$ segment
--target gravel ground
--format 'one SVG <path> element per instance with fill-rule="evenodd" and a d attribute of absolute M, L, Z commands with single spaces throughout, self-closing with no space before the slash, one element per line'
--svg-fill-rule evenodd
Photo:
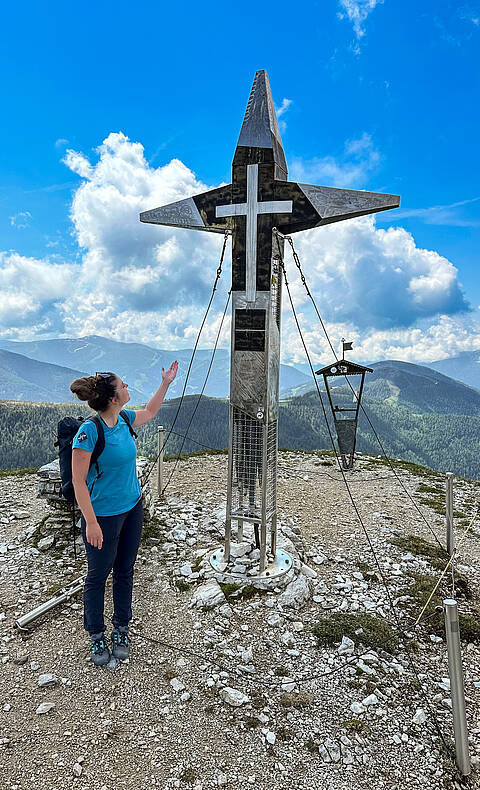
<path fill-rule="evenodd" d="M 35 549 L 35 528 L 50 511 L 44 501 L 36 498 L 35 476 L 7 477 L 0 482 L 0 746 L 3 785 L 10 790 L 112 788 L 248 788 L 259 783 L 267 790 L 289 787 L 328 790 L 355 788 L 453 788 L 455 768 L 443 751 L 433 716 L 447 742 L 453 737 L 445 642 L 422 625 L 415 630 L 415 678 L 402 645 L 394 654 L 362 647 L 318 647 L 312 627 L 330 612 L 372 613 L 394 624 L 385 590 L 364 534 L 339 473 L 325 454 L 280 453 L 278 508 L 280 523 L 308 566 L 300 577 L 307 592 L 304 604 L 281 605 L 281 591 L 220 600 L 216 606 L 206 610 L 192 606 L 192 595 L 209 575 L 205 549 L 220 545 L 226 483 L 226 455 L 193 457 L 179 463 L 164 502 L 157 502 L 154 530 L 142 546 L 136 566 L 131 660 L 110 668 L 97 668 L 90 664 L 79 596 L 38 621 L 25 635 L 13 627 L 16 618 L 52 596 L 55 588 L 81 576 L 85 570 L 83 550 L 75 564 L 71 545 L 57 540 L 44 552 Z M 390 544 L 391 537 L 415 534 L 432 541 L 431 528 L 443 539 L 444 518 L 427 505 L 422 487 L 444 484 L 441 475 L 426 478 L 402 467 L 396 472 L 428 522 L 428 527 L 388 467 L 363 456 L 347 479 L 395 601 L 414 571 L 439 575 L 426 561 Z M 480 650 L 478 644 L 462 644 L 473 775 L 463 786 L 479 787 L 476 764 L 480 755 Z M 462 601 L 461 612 L 478 607 L 480 536 L 476 523 L 462 543 L 457 566 L 474 592 L 472 601 Z M 472 513 L 477 490 L 475 483 L 456 481 L 455 508 L 466 516 Z M 396 601 L 403 628 L 408 631 L 412 621 L 404 601 Z M 106 615 L 111 617 L 111 588 L 108 584 Z M 39 677 L 50 673 L 50 685 L 39 687 Z M 37 712 L 41 703 L 52 703 L 46 713 Z M 174 465 L 165 463 L 167 476 Z"/>

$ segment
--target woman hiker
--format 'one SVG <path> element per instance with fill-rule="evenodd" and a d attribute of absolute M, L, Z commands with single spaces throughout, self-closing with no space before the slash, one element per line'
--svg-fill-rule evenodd
<path fill-rule="evenodd" d="M 98 460 L 99 474 L 94 463 L 90 469 L 91 455 L 98 437 L 96 424 L 91 420 L 86 420 L 74 436 L 72 454 L 72 476 L 76 499 L 82 514 L 81 522 L 88 563 L 88 570 L 84 590 L 84 626 L 91 638 L 91 658 L 94 664 L 101 665 L 108 663 L 112 655 L 122 661 L 129 657 L 128 625 L 132 615 L 131 607 L 134 565 L 140 541 L 143 519 L 141 490 L 136 471 L 136 446 L 127 423 L 120 413 L 124 412 L 132 429 L 141 426 L 153 419 L 159 410 L 169 386 L 177 374 L 178 364 L 176 360 L 166 372 L 162 367 L 162 383 L 143 410 L 123 409 L 130 398 L 127 385 L 116 373 L 102 372 L 73 381 L 69 388 L 81 400 L 87 400 L 90 407 L 98 413 L 104 431 L 105 447 Z M 111 653 L 105 641 L 104 600 L 106 580 L 113 568 L 113 597 L 114 609 Z"/>

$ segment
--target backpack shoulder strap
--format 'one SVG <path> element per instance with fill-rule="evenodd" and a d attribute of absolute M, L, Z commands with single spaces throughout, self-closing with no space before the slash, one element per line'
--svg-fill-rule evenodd
<path fill-rule="evenodd" d="M 126 413 L 123 409 L 120 413 L 120 415 L 124 420 L 126 422 L 130 432 L 131 436 L 136 439 L 137 438 L 137 434 L 134 430 Z"/>
<path fill-rule="evenodd" d="M 102 422 L 100 418 L 96 416 L 89 417 L 88 420 L 94 423 L 97 429 L 97 440 L 93 450 L 90 462 L 90 466 L 96 464 L 97 474 L 99 474 L 98 459 L 105 447 L 105 436 Z"/>

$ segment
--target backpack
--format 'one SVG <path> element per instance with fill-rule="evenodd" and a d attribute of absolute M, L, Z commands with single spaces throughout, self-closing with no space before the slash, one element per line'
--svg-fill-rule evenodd
<path fill-rule="evenodd" d="M 102 475 L 99 468 L 98 459 L 105 447 L 105 436 L 102 420 L 97 416 L 85 418 L 76 418 L 68 416 L 59 421 L 57 431 L 57 440 L 54 445 L 58 447 L 60 472 L 62 484 L 62 494 L 69 502 L 74 503 L 75 497 L 72 476 L 72 446 L 74 437 L 82 424 L 88 420 L 95 423 L 98 435 L 97 440 L 91 455 L 90 467 L 95 464 L 97 475 L 94 482 Z M 137 434 L 133 429 L 125 412 L 121 410 L 120 415 L 127 424 L 132 437 L 136 438 Z M 93 488 L 93 483 L 90 492 Z"/>

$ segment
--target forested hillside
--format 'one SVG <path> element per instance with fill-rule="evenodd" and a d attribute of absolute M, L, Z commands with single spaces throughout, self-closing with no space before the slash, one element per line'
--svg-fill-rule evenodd
<path fill-rule="evenodd" d="M 480 416 L 467 416 L 460 414 L 416 413 L 406 407 L 377 398 L 365 397 L 364 404 L 389 456 L 423 464 L 441 471 L 451 471 L 463 476 L 480 479 Z M 57 421 L 68 413 L 75 416 L 88 415 L 89 409 L 81 405 L 42 403 L 38 404 L 0 401 L 0 416 L 2 427 L 0 434 L 0 469 L 40 466 L 56 456 L 54 445 Z M 186 396 L 166 449 L 166 455 L 201 450 L 203 445 L 220 450 L 228 446 L 228 401 L 222 399 L 202 398 L 183 448 L 181 434 L 185 433 L 199 396 Z M 316 393 L 309 393 L 279 406 L 279 447 L 295 449 L 330 449 L 331 445 L 322 410 Z M 167 430 L 171 425 L 177 410 L 179 398 L 164 403 L 156 419 L 139 430 L 138 447 L 140 454 L 150 456 L 156 454 L 157 428 L 162 423 Z M 381 450 L 366 419 L 360 416 L 357 450 L 380 455 Z"/>

